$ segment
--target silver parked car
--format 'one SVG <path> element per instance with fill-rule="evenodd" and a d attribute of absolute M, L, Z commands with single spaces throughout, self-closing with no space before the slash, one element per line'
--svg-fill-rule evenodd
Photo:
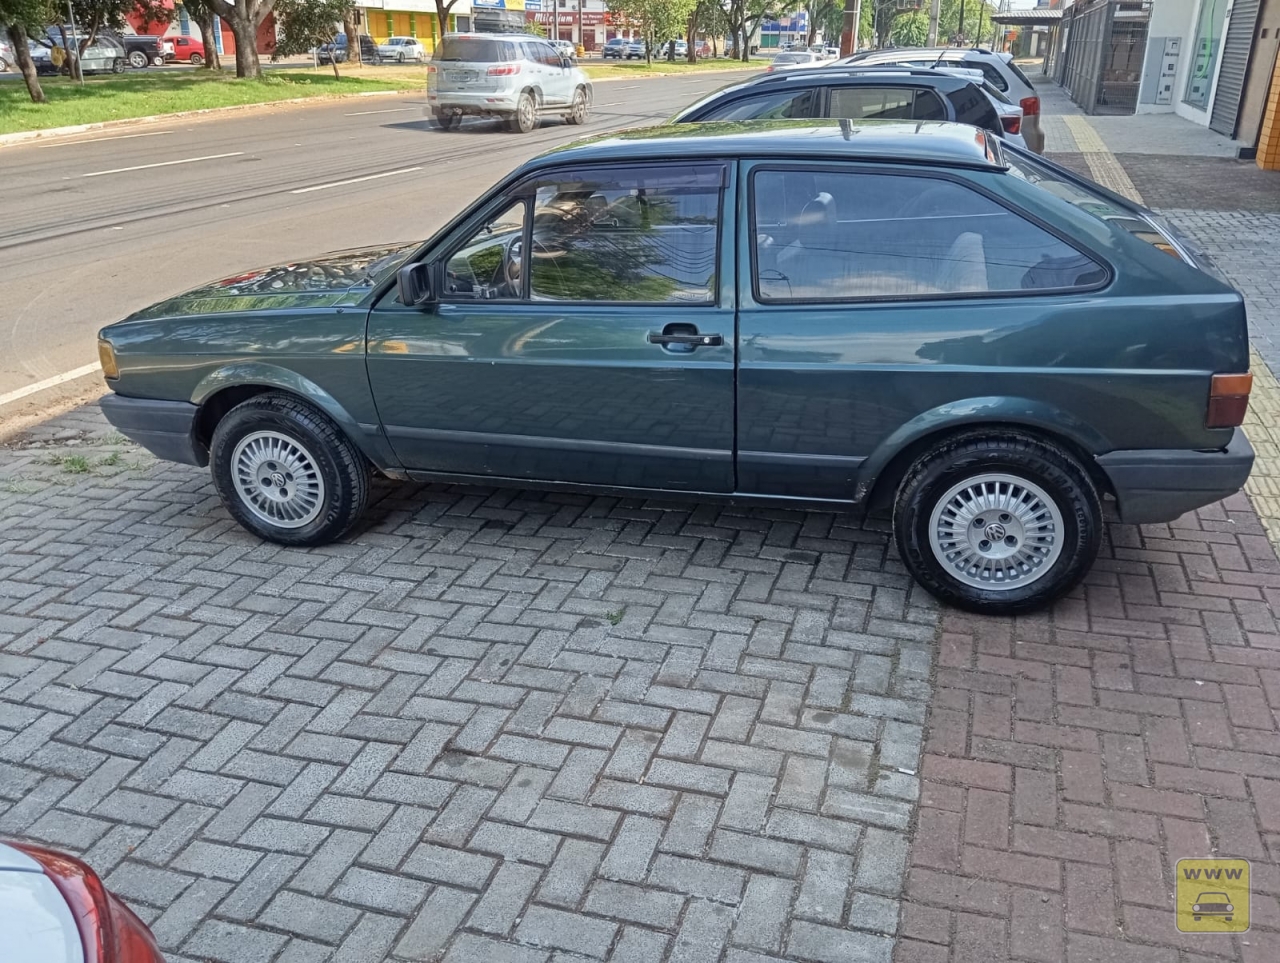
<path fill-rule="evenodd" d="M 592 101 L 592 84 L 584 71 L 558 52 L 547 39 L 530 35 L 510 34 L 447 34 L 436 48 L 428 69 L 427 97 L 430 111 L 442 130 L 457 129 L 464 116 L 498 117 L 506 121 L 512 131 L 528 132 L 536 128 L 540 116 L 551 114 L 563 115 L 569 124 L 585 124 Z"/>
<path fill-rule="evenodd" d="M 377 44 L 377 52 L 382 59 L 399 62 L 412 61 L 420 63 L 426 60 L 426 51 L 424 46 L 417 38 L 405 36 L 396 36 L 388 38 L 385 42 Z"/>
<path fill-rule="evenodd" d="M 985 48 L 898 48 L 860 52 L 837 62 L 841 64 L 874 65 L 891 64 L 918 67 L 961 67 L 981 70 L 985 79 L 1022 109 L 1021 134 L 1029 148 L 1037 153 L 1044 153 L 1045 136 L 1040 124 L 1041 100 L 1032 83 L 1007 53 L 995 53 Z"/>

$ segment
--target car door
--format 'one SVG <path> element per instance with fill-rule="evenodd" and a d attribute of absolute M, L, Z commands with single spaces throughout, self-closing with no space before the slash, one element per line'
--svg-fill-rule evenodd
<path fill-rule="evenodd" d="M 491 197 L 423 257 L 431 263 L 438 300 L 424 310 L 401 306 L 393 289 L 371 311 L 368 330 L 368 370 L 386 436 L 405 466 L 415 471 L 685 491 L 728 492 L 734 486 L 734 317 L 732 244 L 735 207 L 723 201 L 734 172 L 722 162 L 675 162 L 551 169 Z"/>
<path fill-rule="evenodd" d="M 569 103 L 572 95 L 572 71 L 564 66 L 561 54 L 550 43 L 540 41 L 537 45 L 539 56 L 544 68 L 544 102 L 548 105 L 563 105 Z"/>
<path fill-rule="evenodd" d="M 793 164 L 759 161 L 746 172 L 744 208 L 750 213 L 739 225 L 739 298 L 738 467 L 740 492 L 849 500 L 856 497 L 861 463 L 907 424 L 950 405 L 999 394 L 1038 399 L 1062 410 L 1079 409 L 1080 383 L 1063 372 L 1090 355 L 1078 332 L 1097 322 L 1098 300 L 1089 293 L 1108 282 L 1108 269 L 1046 228 L 978 190 L 961 176 L 944 170 L 851 163 Z M 1112 399 L 1102 385 L 1095 393 L 1096 423 L 1105 423 Z"/>

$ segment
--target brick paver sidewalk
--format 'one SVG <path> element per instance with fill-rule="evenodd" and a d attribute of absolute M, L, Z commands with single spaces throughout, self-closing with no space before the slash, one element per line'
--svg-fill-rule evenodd
<path fill-rule="evenodd" d="M 1247 497 L 1240 495 L 1167 526 L 1112 526 L 1102 557 L 1079 594 L 1043 616 L 1008 621 L 944 614 L 909 882 L 897 958 L 905 963 L 1017 960 L 1045 963 L 1182 963 L 1223 958 L 1258 963 L 1280 962 L 1280 639 L 1274 614 L 1280 607 L 1280 563 Z M 1252 203 L 1280 185 L 1249 165 L 1215 157 L 1200 161 L 1216 178 L 1204 191 L 1180 194 L 1183 209 L 1165 212 L 1204 245 L 1249 298 L 1253 333 L 1267 343 L 1280 329 L 1279 264 L 1280 218 Z M 1177 859 L 1208 856 L 1243 857 L 1252 860 L 1252 930 L 1241 936 L 1179 934 L 1173 918 L 1174 869 Z M 1125 193 L 1137 194 L 1122 160 L 1134 167 L 1154 194 L 1195 159 L 1112 153 L 1089 121 L 1052 85 L 1043 85 L 1051 155 Z M 1275 410 L 1275 378 L 1259 363 L 1260 396 L 1249 428 L 1260 453 L 1259 478 L 1266 486 L 1280 467 L 1266 412 Z M 1206 193 L 1244 206 L 1243 214 L 1191 209 Z M 1174 151 L 1181 122 L 1172 121 L 1149 150 Z M 1104 118 L 1102 130 L 1124 132 L 1123 118 Z M 1205 144 L 1207 132 L 1193 131 L 1187 143 Z M 1139 119 L 1156 130 L 1161 120 Z"/>
<path fill-rule="evenodd" d="M 367 528 L 325 550 L 291 551 L 251 539 L 222 510 L 203 471 L 155 463 L 111 435 L 92 406 L 40 427 L 25 444 L 0 450 L 0 832 L 81 852 L 153 927 L 172 963 L 339 963 L 444 960 L 448 963 L 996 963 L 1280 962 L 1280 629 L 1280 563 L 1245 495 L 1166 526 L 1113 526 L 1088 583 L 1047 614 L 1012 621 L 943 612 L 905 577 L 882 526 L 823 514 L 438 486 L 380 486 Z M 1173 861 L 1217 853 L 1253 860 L 1253 930 L 1240 936 L 1180 937 L 1172 922 Z M 1276 244 L 1257 234 L 1258 217 L 1184 215 L 1250 296 L 1254 325 L 1269 325 Z M 1095 138 L 1088 168 L 1118 178 L 1126 168 Z M 1051 130 L 1089 134 L 1065 109 Z"/>

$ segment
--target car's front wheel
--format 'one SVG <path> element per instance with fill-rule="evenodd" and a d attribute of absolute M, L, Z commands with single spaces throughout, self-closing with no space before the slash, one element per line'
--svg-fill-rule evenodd
<path fill-rule="evenodd" d="M 273 392 L 253 397 L 227 412 L 215 429 L 209 452 L 214 485 L 230 513 L 242 526 L 262 538 L 285 545 L 306 546 L 326 544 L 343 536 L 359 518 L 367 502 L 370 473 L 364 457 L 324 413 L 289 395 Z"/>
<path fill-rule="evenodd" d="M 1010 431 L 966 433 L 951 439 L 924 453 L 909 469 L 898 487 L 893 522 L 898 549 L 909 571 L 925 589 L 943 601 L 968 610 L 993 615 L 1020 613 L 1042 607 L 1071 590 L 1085 575 L 1098 553 L 1101 537 L 1102 515 L 1098 494 L 1087 472 L 1071 454 L 1038 438 Z"/>

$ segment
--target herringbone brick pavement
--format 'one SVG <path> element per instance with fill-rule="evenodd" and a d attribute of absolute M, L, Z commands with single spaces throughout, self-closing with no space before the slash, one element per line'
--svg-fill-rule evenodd
<path fill-rule="evenodd" d="M 295 963 L 302 961 L 716 961 L 889 961 L 907 855 L 939 610 L 903 573 L 882 532 L 830 515 L 439 486 L 381 486 L 367 526 L 344 543 L 305 552 L 257 542 L 228 519 L 203 471 L 156 463 L 112 437 L 91 408 L 45 425 L 26 446 L 0 452 L 0 832 L 80 852 L 149 923 L 172 961 Z"/>
<path fill-rule="evenodd" d="M 1275 963 L 1280 955 L 1280 637 L 1274 614 L 1280 601 L 1280 562 L 1243 493 L 1170 525 L 1110 526 L 1109 543 L 1081 591 L 1043 615 L 1012 620 L 980 619 L 948 611 L 942 619 L 936 685 L 922 767 L 922 793 L 897 960 L 911 963 L 1022 960 L 1044 963 L 1200 963 L 1227 958 L 1252 963 Z M 1178 858 L 1244 857 L 1252 861 L 1252 929 L 1241 936 L 1179 934 L 1174 923 L 1173 879 Z"/>

